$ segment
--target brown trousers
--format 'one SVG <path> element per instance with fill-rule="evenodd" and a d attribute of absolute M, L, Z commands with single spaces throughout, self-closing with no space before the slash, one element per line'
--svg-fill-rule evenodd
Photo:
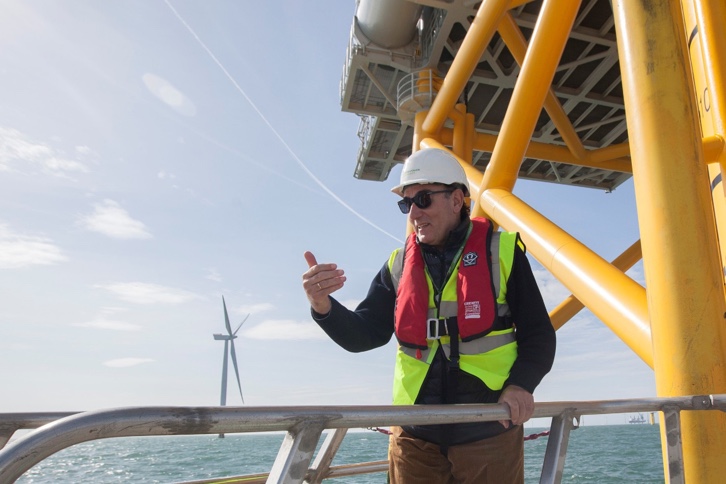
<path fill-rule="evenodd" d="M 448 447 L 447 457 L 441 454 L 439 446 L 416 438 L 408 434 L 399 427 L 392 427 L 389 445 L 389 483 L 394 484 L 518 484 L 524 483 L 524 460 L 523 427 L 519 427 L 494 437 L 466 444 Z"/>

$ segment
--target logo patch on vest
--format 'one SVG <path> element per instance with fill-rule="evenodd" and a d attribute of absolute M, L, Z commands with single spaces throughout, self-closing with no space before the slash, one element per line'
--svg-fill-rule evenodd
<path fill-rule="evenodd" d="M 472 251 L 467 253 L 463 255 L 462 260 L 464 268 L 465 267 L 472 266 L 476 265 L 476 264 L 478 257 L 477 253 Z"/>
<path fill-rule="evenodd" d="M 481 316 L 481 310 L 479 301 L 465 301 L 464 304 L 465 313 L 464 318 L 467 319 L 479 319 Z"/>

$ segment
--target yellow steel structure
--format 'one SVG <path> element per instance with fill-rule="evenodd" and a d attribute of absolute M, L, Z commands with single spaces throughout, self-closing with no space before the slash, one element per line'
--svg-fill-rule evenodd
<path fill-rule="evenodd" d="M 652 1 L 647 5 L 629 0 L 617 0 L 614 5 L 621 64 L 640 228 L 654 352 L 656 387 L 659 396 L 716 393 L 726 390 L 726 341 L 724 333 L 725 302 L 717 236 L 702 145 L 681 7 L 679 3 L 666 0 Z M 682 417 L 682 433 L 686 482 L 715 482 L 725 474 L 726 463 L 722 457 L 726 442 L 726 415 L 718 414 L 708 416 L 686 413 Z"/>
<path fill-rule="evenodd" d="M 704 144 L 704 153 L 709 164 L 709 175 L 716 219 L 721 240 L 726 240 L 726 205 L 725 201 L 726 187 L 721 180 L 721 174 L 726 166 L 723 138 L 726 112 L 726 94 L 723 88 L 726 78 L 726 35 L 723 29 L 723 23 L 726 18 L 726 3 L 718 0 L 684 4 L 685 31 L 688 35 L 688 48 L 694 75 L 695 90 L 700 114 L 702 134 L 709 142 Z M 726 251 L 721 250 L 722 265 L 726 268 Z"/>
<path fill-rule="evenodd" d="M 726 118 L 726 35 L 723 30 L 726 8 L 724 0 L 612 0 L 625 103 L 629 142 L 592 150 L 584 147 L 550 85 L 581 2 L 577 0 L 544 0 L 529 45 L 507 10 L 520 1 L 483 0 L 431 107 L 418 112 L 414 118 L 413 151 L 425 147 L 450 148 L 463 165 L 472 188 L 473 215 L 485 215 L 505 229 L 520 231 L 531 253 L 574 294 L 552 312 L 553 323 L 557 329 L 585 305 L 655 371 L 657 396 L 726 393 L 726 305 L 723 268 L 726 264 L 726 193 L 721 177 L 726 164 L 724 145 Z M 641 238 L 610 264 L 511 193 L 521 164 L 525 156 L 633 173 Z M 522 67 L 498 136 L 475 132 L 473 116 L 458 101 L 486 46 L 497 32 Z M 726 474 L 726 415 L 718 411 L 682 414 L 684 469 L 669 468 L 664 460 L 665 474 L 670 482 L 720 482 Z M 545 109 L 561 135 L 564 146 L 530 142 L 540 110 Z M 643 255 L 647 291 L 623 273 Z M 493 153 L 484 174 L 472 165 L 472 149 Z"/>

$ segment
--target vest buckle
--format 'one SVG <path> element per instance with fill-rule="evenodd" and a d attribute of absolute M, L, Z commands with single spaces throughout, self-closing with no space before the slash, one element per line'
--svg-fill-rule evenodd
<path fill-rule="evenodd" d="M 446 319 L 441 319 L 431 318 L 427 320 L 426 328 L 427 326 L 427 339 L 432 340 L 440 339 L 441 336 L 449 335 L 447 321 Z"/>

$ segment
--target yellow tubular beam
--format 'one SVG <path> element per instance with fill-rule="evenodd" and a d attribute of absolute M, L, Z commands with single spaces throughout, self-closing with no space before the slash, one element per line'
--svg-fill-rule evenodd
<path fill-rule="evenodd" d="M 511 191 L 515 184 L 520 166 L 535 127 L 555 71 L 580 3 L 576 0 L 544 0 L 523 65 L 501 128 L 499 139 L 493 151 L 491 160 L 482 181 L 482 189 L 499 188 Z M 476 205 L 472 212 L 475 216 L 480 214 L 480 209 Z"/>
<path fill-rule="evenodd" d="M 497 25 L 509 6 L 511 0 L 485 0 L 481 4 L 474 20 L 468 31 L 445 79 L 439 92 L 433 102 L 428 115 L 422 126 L 424 132 L 435 133 L 440 130 L 475 69 L 494 33 Z"/>
<path fill-rule="evenodd" d="M 420 111 L 415 114 L 414 123 L 414 128 L 413 141 L 412 152 L 417 152 L 420 148 L 420 144 L 421 140 L 431 135 L 422 131 L 422 126 L 423 122 L 426 118 L 428 111 Z"/>
<path fill-rule="evenodd" d="M 726 185 L 722 179 L 726 164 L 726 154 L 724 150 L 723 136 L 725 131 L 726 99 L 723 87 L 726 80 L 726 36 L 723 29 L 723 20 L 726 16 L 726 6 L 722 0 L 706 1 L 698 1 L 684 2 L 683 9 L 696 94 L 699 100 L 702 134 L 704 138 L 704 153 L 708 166 L 714 210 L 720 243 L 722 266 L 726 269 Z"/>
<path fill-rule="evenodd" d="M 724 138 L 718 135 L 712 135 L 704 138 L 703 148 L 705 161 L 708 163 L 717 163 L 722 157 L 724 153 L 724 146 L 725 148 Z"/>
<path fill-rule="evenodd" d="M 544 103 L 544 107 L 549 115 L 558 132 L 574 157 L 579 160 L 586 157 L 586 151 L 578 135 L 553 90 L 550 88 L 547 93 Z M 509 49 L 518 64 L 523 65 L 527 49 L 527 45 L 526 40 L 511 14 L 507 13 L 501 21 L 498 29 L 502 39 Z"/>
<path fill-rule="evenodd" d="M 587 151 L 584 159 L 577 159 L 566 147 L 531 141 L 525 153 L 524 157 L 569 164 L 628 173 L 632 173 L 630 157 L 630 146 L 628 142 Z M 726 152 L 726 142 L 722 136 L 716 135 L 703 137 L 703 146 L 705 161 L 709 163 L 717 163 Z M 498 136 L 486 133 L 475 133 L 473 149 L 492 153 L 496 144 Z M 443 144 L 451 146 L 453 136 L 451 128 L 442 128 L 440 138 Z"/>
<path fill-rule="evenodd" d="M 457 104 L 455 108 L 450 112 L 449 117 L 454 122 L 453 135 L 453 152 L 459 157 L 465 160 L 468 158 L 470 163 L 471 157 L 471 153 L 467 154 L 465 153 L 467 141 L 465 108 L 463 104 Z"/>
<path fill-rule="evenodd" d="M 459 160 L 466 173 L 470 185 L 472 199 L 478 199 L 485 214 L 497 224 L 508 230 L 520 232 L 526 242 L 528 251 L 606 324 L 647 364 L 652 367 L 652 355 L 647 313 L 645 291 L 641 286 L 529 206 L 507 191 L 501 190 L 488 190 L 482 194 L 479 187 L 483 175 L 471 165 Z M 421 140 L 421 148 L 447 149 L 442 144 L 431 138 Z"/>
<path fill-rule="evenodd" d="M 726 393 L 726 341 L 724 319 L 725 309 L 721 271 L 706 166 L 704 162 L 691 74 L 687 64 L 686 39 L 683 30 L 684 22 L 679 2 L 668 0 L 613 0 L 613 5 L 633 168 L 633 177 L 638 211 L 653 344 L 653 358 L 658 396 L 673 396 Z M 682 412 L 681 431 L 685 473 L 677 475 L 679 482 L 720 482 L 726 474 L 726 460 L 722 457 L 726 444 L 726 414 L 719 412 Z M 664 445 L 667 437 L 662 429 Z"/>
<path fill-rule="evenodd" d="M 558 329 L 562 326 L 584 308 L 584 304 L 577 299 L 574 295 L 571 295 L 550 312 L 550 318 L 554 328 Z M 625 272 L 641 259 L 642 255 L 640 240 L 638 240 L 613 261 L 612 265 L 623 272 Z"/>
<path fill-rule="evenodd" d="M 702 57 L 705 64 L 708 84 L 710 88 L 707 93 L 714 132 L 722 135 L 726 134 L 725 118 L 726 114 L 726 99 L 723 88 L 726 77 L 726 35 L 723 28 L 723 23 L 726 16 L 726 6 L 722 0 L 704 0 L 692 2 L 695 6 L 699 26 L 703 31 L 701 46 L 703 53 Z M 718 159 L 722 176 L 726 169 L 726 155 L 722 149 L 718 154 Z M 722 192 L 719 201 L 723 203 L 726 192 L 726 185 L 722 182 Z M 726 226 L 720 229 L 721 234 L 726 231 Z M 726 253 L 721 257 L 726 260 Z M 719 213 L 720 217 L 723 218 L 723 213 Z M 722 252 L 726 252 L 722 246 Z M 721 210 L 725 210 L 722 205 Z M 726 244 L 726 240 L 722 243 Z"/>
<path fill-rule="evenodd" d="M 465 118 L 467 134 L 466 141 L 466 153 L 465 161 L 471 164 L 473 160 L 473 149 L 474 141 L 476 137 L 476 133 L 475 124 L 476 126 L 475 116 L 471 113 L 466 113 Z"/>
<path fill-rule="evenodd" d="M 626 275 L 509 192 L 499 189 L 489 189 L 479 196 L 484 209 L 498 224 L 507 229 L 520 232 L 527 245 L 528 251 L 581 301 L 648 365 L 652 367 L 653 359 L 645 289 Z"/>
<path fill-rule="evenodd" d="M 525 151 L 523 157 L 531 158 L 563 163 L 628 173 L 632 172 L 629 158 L 622 157 L 606 158 L 607 152 L 600 154 L 598 149 L 590 153 L 597 154 L 593 157 L 589 155 L 581 159 L 576 158 L 568 148 L 556 145 L 531 141 Z M 475 136 L 474 149 L 481 151 L 493 152 L 498 138 L 497 136 L 485 133 L 477 133 Z M 613 150 L 609 152 L 614 154 L 622 150 Z"/>
<path fill-rule="evenodd" d="M 707 81 L 709 87 L 708 91 L 704 96 L 704 101 L 711 116 L 715 133 L 724 135 L 726 128 L 725 124 L 726 110 L 726 95 L 723 89 L 726 82 L 726 35 L 723 24 L 726 17 L 726 4 L 721 0 L 702 0 L 689 2 L 695 7 L 699 30 L 700 43 Z M 726 160 L 722 157 L 720 161 L 723 169 Z"/>
<path fill-rule="evenodd" d="M 591 163 L 600 163 L 619 158 L 627 158 L 628 164 L 630 166 L 630 146 L 628 142 L 609 146 L 588 151 L 588 158 Z M 630 168 L 628 172 L 632 171 Z"/>

